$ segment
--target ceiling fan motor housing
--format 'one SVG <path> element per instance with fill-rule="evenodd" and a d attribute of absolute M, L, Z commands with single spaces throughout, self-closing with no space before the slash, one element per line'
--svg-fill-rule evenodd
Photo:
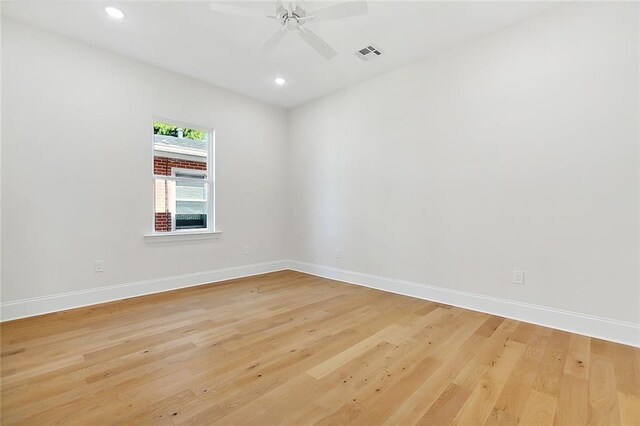
<path fill-rule="evenodd" d="M 279 7 L 277 11 L 276 15 L 278 19 L 284 27 L 288 30 L 294 31 L 304 24 L 305 20 L 303 19 L 306 15 L 306 13 L 301 7 L 296 7 L 291 13 L 283 7 Z"/>

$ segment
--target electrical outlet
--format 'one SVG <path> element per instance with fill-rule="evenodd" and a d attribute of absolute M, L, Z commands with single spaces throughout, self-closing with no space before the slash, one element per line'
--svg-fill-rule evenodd
<path fill-rule="evenodd" d="M 524 283 L 524 272 L 522 271 L 513 271 L 513 284 L 523 285 Z"/>
<path fill-rule="evenodd" d="M 338 260 L 341 256 L 341 249 L 336 249 L 335 254 L 335 256 Z"/>
<path fill-rule="evenodd" d="M 244 246 L 243 251 L 244 255 L 249 255 L 250 253 L 250 246 L 246 245 L 248 246 Z"/>
<path fill-rule="evenodd" d="M 104 272 L 104 261 L 102 260 L 96 260 L 94 263 L 94 272 L 98 273 L 100 272 Z"/>

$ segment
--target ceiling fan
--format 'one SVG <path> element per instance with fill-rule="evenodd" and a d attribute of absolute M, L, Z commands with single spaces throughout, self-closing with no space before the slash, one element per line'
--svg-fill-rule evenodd
<path fill-rule="evenodd" d="M 210 3 L 211 10 L 222 13 L 248 17 L 268 18 L 277 21 L 281 27 L 276 30 L 258 49 L 257 54 L 265 55 L 272 51 L 282 40 L 288 32 L 295 33 L 320 55 L 327 59 L 332 58 L 338 54 L 330 45 L 314 32 L 305 26 L 309 22 L 325 21 L 350 17 L 365 14 L 368 10 L 366 1 L 349 1 L 316 9 L 308 10 L 304 1 L 297 1 L 275 0 L 275 14 L 267 15 L 258 10 L 224 3 L 214 2 Z"/>

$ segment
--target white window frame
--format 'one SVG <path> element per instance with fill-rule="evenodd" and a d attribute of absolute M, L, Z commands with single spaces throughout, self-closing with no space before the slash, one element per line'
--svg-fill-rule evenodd
<path fill-rule="evenodd" d="M 155 189 L 155 184 L 156 180 L 192 182 L 200 183 L 205 182 L 205 186 L 207 193 L 207 228 L 202 228 L 175 230 L 175 215 L 172 215 L 172 231 L 164 232 L 159 232 L 155 231 L 155 208 L 156 204 L 155 195 L 155 191 L 151 191 L 151 232 L 145 235 L 145 239 L 149 242 L 178 239 L 182 240 L 187 239 L 200 239 L 203 237 L 216 236 L 222 233 L 216 229 L 215 204 L 215 131 L 213 128 L 158 116 L 153 116 L 151 126 L 151 187 Z M 175 170 L 180 171 L 184 170 L 180 168 L 172 168 L 172 176 L 160 175 L 155 175 L 154 170 L 155 144 L 153 130 L 153 122 L 160 122 L 183 128 L 190 128 L 208 133 L 207 154 L 207 171 L 200 171 L 206 175 L 205 179 L 178 177 L 175 176 Z M 184 169 L 185 172 L 194 172 L 194 170 L 188 169 Z M 196 238 L 183 238 L 192 236 Z"/>

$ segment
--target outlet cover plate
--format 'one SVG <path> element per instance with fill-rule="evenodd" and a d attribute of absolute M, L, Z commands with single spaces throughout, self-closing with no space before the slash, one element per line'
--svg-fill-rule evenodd
<path fill-rule="evenodd" d="M 524 272 L 522 271 L 513 271 L 513 284 L 522 285 L 524 284 Z"/>

